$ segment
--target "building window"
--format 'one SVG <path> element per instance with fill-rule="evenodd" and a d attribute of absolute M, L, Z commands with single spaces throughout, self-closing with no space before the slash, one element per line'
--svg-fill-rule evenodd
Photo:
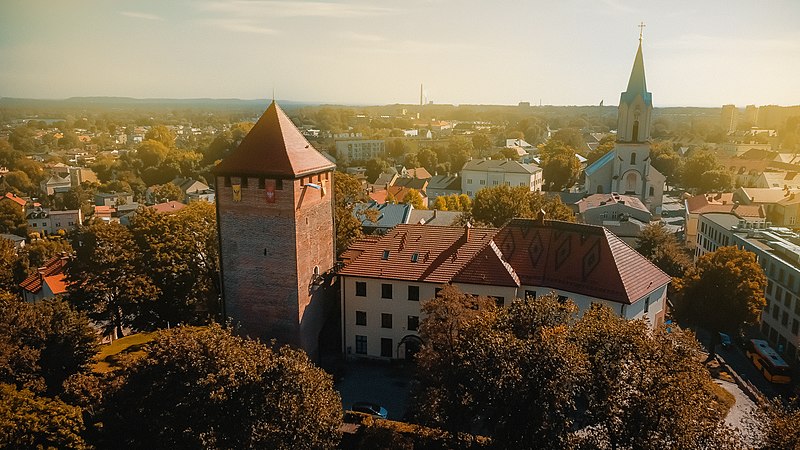
<path fill-rule="evenodd" d="M 650 300 L 650 298 L 648 297 L 646 297 L 644 307 L 644 312 L 647 313 L 649 312 Z"/>
<path fill-rule="evenodd" d="M 408 300 L 413 301 L 419 301 L 419 286 L 410 286 L 412 285 L 408 286 Z"/>
<path fill-rule="evenodd" d="M 440 292 L 441 292 L 443 288 L 435 288 L 435 296 L 438 297 Z"/>
<path fill-rule="evenodd" d="M 652 197 L 654 196 L 654 187 L 650 186 L 652 187 L 649 187 L 649 196 Z"/>
<path fill-rule="evenodd" d="M 383 328 L 387 328 L 391 329 L 392 327 L 392 314 L 386 313 L 382 313 L 381 316 L 381 327 Z"/>
<path fill-rule="evenodd" d="M 782 314 L 781 320 L 781 324 L 784 326 L 787 326 L 788 324 L 788 317 L 789 319 L 788 313 L 784 311 Z"/>
<path fill-rule="evenodd" d="M 366 297 L 367 288 L 366 287 L 366 282 L 357 282 L 355 283 L 356 289 L 356 294 L 354 295 L 361 297 Z"/>
<path fill-rule="evenodd" d="M 355 337 L 356 345 L 356 353 L 359 354 L 367 354 L 367 336 L 360 335 L 356 335 Z"/>
<path fill-rule="evenodd" d="M 504 297 L 493 296 L 489 296 L 490 298 L 494 300 L 497 306 L 500 307 L 504 306 Z"/>
<path fill-rule="evenodd" d="M 381 286 L 382 298 L 387 299 L 391 299 L 392 297 L 392 284 L 382 284 Z"/>
<path fill-rule="evenodd" d="M 472 179 L 467 179 L 467 184 L 472 184 Z"/>
<path fill-rule="evenodd" d="M 525 290 L 525 299 L 536 299 L 537 293 L 536 295 L 536 291 L 532 290 Z"/>
<path fill-rule="evenodd" d="M 387 260 L 389 259 L 390 251 L 388 250 L 384 250 L 382 256 L 382 260 Z"/>
<path fill-rule="evenodd" d="M 792 297 L 790 291 L 788 291 L 788 290 L 784 292 L 784 305 L 787 309 L 791 309 L 791 303 Z"/>
<path fill-rule="evenodd" d="M 798 335 L 798 331 L 800 327 L 800 322 L 796 319 L 794 319 L 792 325 L 792 332 L 794 335 Z"/>
<path fill-rule="evenodd" d="M 417 253 L 413 253 L 411 257 L 411 262 L 415 262 L 415 264 L 418 260 L 419 254 Z"/>
<path fill-rule="evenodd" d="M 779 316 L 779 309 L 777 304 L 773 304 L 772 315 L 773 319 L 777 320 Z"/>
<path fill-rule="evenodd" d="M 493 180 L 492 184 L 495 186 L 499 185 L 498 184 L 498 180 Z"/>
<path fill-rule="evenodd" d="M 227 187 L 231 187 L 231 177 L 229 176 L 225 176 L 224 179 L 224 186 Z"/>
<path fill-rule="evenodd" d="M 262 177 L 261 176 L 258 180 L 258 188 L 261 189 L 265 189 L 265 179 Z"/>
<path fill-rule="evenodd" d="M 276 186 L 275 189 L 278 190 L 283 190 L 283 180 L 281 179 L 276 179 L 275 182 Z"/>
<path fill-rule="evenodd" d="M 419 317 L 417 316 L 408 316 L 407 330 L 410 331 L 417 331 L 419 326 Z"/>
<path fill-rule="evenodd" d="M 486 184 L 486 180 L 481 179 L 479 184 L 481 185 L 485 185 Z"/>
<path fill-rule="evenodd" d="M 391 358 L 393 355 L 393 343 L 392 339 L 386 338 L 381 338 L 381 356 Z"/>
<path fill-rule="evenodd" d="M 243 177 L 241 177 L 241 187 L 243 188 L 247 188 L 248 186 L 248 182 L 249 178 L 245 176 Z"/>
<path fill-rule="evenodd" d="M 635 165 L 636 163 L 636 154 L 637 153 L 633 152 L 630 157 L 630 163 L 631 165 Z"/>
<path fill-rule="evenodd" d="M 365 326 L 367 325 L 367 316 L 365 311 L 356 311 L 356 325 Z"/>

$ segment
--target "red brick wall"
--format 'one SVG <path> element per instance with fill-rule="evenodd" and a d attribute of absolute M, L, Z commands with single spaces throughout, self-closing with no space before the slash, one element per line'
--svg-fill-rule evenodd
<path fill-rule="evenodd" d="M 275 189 L 275 203 L 266 203 L 266 189 L 259 189 L 259 178 L 248 178 L 248 187 L 242 187 L 241 202 L 233 202 L 232 187 L 225 187 L 225 177 L 217 177 L 217 198 L 224 294 L 227 314 L 234 322 L 240 324 L 242 333 L 267 340 L 274 338 L 281 343 L 287 343 L 301 347 L 313 355 L 316 351 L 317 339 L 324 318 L 322 289 L 310 289 L 315 265 L 323 274 L 333 266 L 334 260 L 332 200 L 332 173 L 311 176 L 310 182 L 325 187 L 325 196 L 321 190 L 304 186 L 310 179 L 283 180 L 283 190 Z M 231 184 L 241 184 L 240 178 L 231 176 Z M 275 181 L 266 179 L 266 186 L 275 186 Z"/>

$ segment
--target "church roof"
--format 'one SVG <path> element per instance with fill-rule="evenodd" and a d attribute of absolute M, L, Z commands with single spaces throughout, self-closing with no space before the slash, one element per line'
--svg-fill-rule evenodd
<path fill-rule="evenodd" d="M 644 101 L 647 106 L 652 106 L 652 94 L 647 91 L 644 66 L 642 52 L 641 40 L 640 40 L 634 63 L 626 91 L 621 94 L 620 103 L 631 103 L 635 99 L 637 95 L 641 95 Z"/>
<path fill-rule="evenodd" d="M 614 156 L 614 150 L 611 150 L 604 155 L 596 161 L 587 167 L 585 170 L 586 175 L 591 175 L 595 172 L 600 168 L 612 160 Z"/>
<path fill-rule="evenodd" d="M 334 169 L 335 165 L 313 148 L 274 100 L 258 121 L 234 151 L 223 159 L 214 169 L 214 174 L 225 175 L 248 175 L 293 178 Z"/>

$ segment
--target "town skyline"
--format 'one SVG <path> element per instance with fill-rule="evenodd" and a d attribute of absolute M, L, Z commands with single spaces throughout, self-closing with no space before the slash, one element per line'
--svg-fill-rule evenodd
<path fill-rule="evenodd" d="M 514 2 L 501 9 L 480 2 L 416 1 L 399 8 L 388 3 L 255 1 L 158 3 L 84 2 L 73 4 L 48 4 L 44 2 L 4 2 L 0 33 L 0 55 L 6 63 L 0 71 L 0 97 L 56 99 L 91 96 L 147 98 L 272 98 L 306 102 L 360 105 L 418 103 L 422 82 L 425 100 L 440 104 L 516 104 L 523 101 L 536 105 L 617 105 L 621 80 L 628 75 L 638 40 L 640 22 L 645 22 L 643 46 L 649 91 L 657 92 L 655 106 L 784 105 L 800 104 L 800 93 L 790 75 L 800 69 L 800 34 L 792 25 L 800 15 L 800 6 L 788 1 L 774 1 L 764 6 L 738 2 L 677 2 L 661 5 L 612 0 L 588 4 L 572 1 L 550 5 L 540 2 Z"/>

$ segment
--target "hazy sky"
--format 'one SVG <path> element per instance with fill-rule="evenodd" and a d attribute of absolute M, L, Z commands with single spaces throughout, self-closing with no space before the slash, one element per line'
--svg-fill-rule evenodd
<path fill-rule="evenodd" d="M 543 1 L 487 0 L 319 1 L 201 0 L 72 1 L 0 0 L 0 97 L 64 98 L 75 96 L 270 98 L 274 87 L 279 99 L 356 104 L 418 103 L 420 83 L 424 83 L 427 98 L 436 103 L 515 104 L 520 101 L 557 105 L 618 103 L 620 91 L 624 90 L 636 50 L 640 21 L 644 21 L 644 54 L 648 85 L 656 106 L 719 106 L 723 103 L 800 105 L 800 0 L 659 0 L 557 0 Z"/>

